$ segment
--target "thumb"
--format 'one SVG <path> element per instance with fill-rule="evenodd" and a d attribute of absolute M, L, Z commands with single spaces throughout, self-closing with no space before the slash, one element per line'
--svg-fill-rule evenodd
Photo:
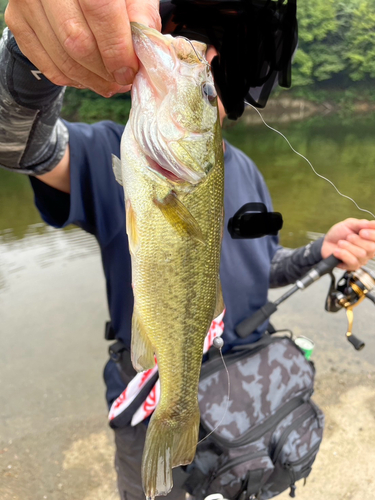
<path fill-rule="evenodd" d="M 160 31 L 161 31 L 161 20 L 159 10 L 159 0 L 127 0 L 126 5 L 129 18 L 130 22 L 137 22 Z"/>

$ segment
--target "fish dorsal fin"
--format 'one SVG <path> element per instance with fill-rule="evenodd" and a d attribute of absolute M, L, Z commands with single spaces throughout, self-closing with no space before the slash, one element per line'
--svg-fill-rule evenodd
<path fill-rule="evenodd" d="M 202 231 L 198 223 L 189 211 L 178 198 L 174 192 L 170 192 L 162 201 L 155 199 L 153 200 L 156 206 L 158 206 L 165 218 L 182 237 L 188 236 L 193 238 L 204 244 L 205 243 Z"/>
<path fill-rule="evenodd" d="M 155 364 L 154 354 L 154 350 L 145 330 L 136 308 L 135 306 L 133 310 L 132 325 L 131 352 L 131 358 L 134 369 L 138 372 L 153 368 Z"/>
<path fill-rule="evenodd" d="M 222 288 L 221 284 L 220 277 L 218 277 L 217 289 L 216 304 L 213 319 L 217 318 L 224 311 L 225 307 L 224 301 L 222 293 Z"/>
<path fill-rule="evenodd" d="M 112 165 L 114 174 L 117 181 L 120 185 L 123 185 L 122 174 L 121 160 L 116 156 L 113 153 L 112 155 Z"/>

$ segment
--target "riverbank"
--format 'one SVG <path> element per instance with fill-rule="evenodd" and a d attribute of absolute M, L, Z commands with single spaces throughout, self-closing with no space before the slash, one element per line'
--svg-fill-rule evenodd
<path fill-rule="evenodd" d="M 329 115 L 348 116 L 354 117 L 354 116 L 370 114 L 375 112 L 375 101 L 369 99 L 368 93 L 364 93 L 363 99 L 360 93 L 348 92 L 343 91 L 339 92 L 303 93 L 302 97 L 300 92 L 287 91 L 279 93 L 278 97 L 270 98 L 265 108 L 259 110 L 267 123 L 287 123 L 299 121 L 303 121 L 315 116 L 325 116 Z M 249 105 L 241 119 L 248 125 L 257 125 L 262 122 L 259 116 Z"/>

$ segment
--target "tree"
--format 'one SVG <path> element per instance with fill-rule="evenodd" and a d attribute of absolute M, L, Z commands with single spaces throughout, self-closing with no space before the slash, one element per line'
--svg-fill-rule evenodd
<path fill-rule="evenodd" d="M 333 0 L 299 0 L 297 14 L 299 30 L 299 48 L 297 52 L 293 69 L 293 85 L 298 86 L 311 84 L 315 82 L 329 79 L 332 75 L 341 71 L 345 68 L 345 63 L 340 53 L 339 47 L 332 48 L 330 41 L 336 34 L 339 26 L 337 18 L 337 2 Z"/>
<path fill-rule="evenodd" d="M 352 12 L 352 22 L 348 33 L 346 58 L 349 62 L 349 66 L 350 76 L 354 81 L 363 80 L 367 77 L 375 78 L 375 0 L 362 0 L 357 9 Z"/>

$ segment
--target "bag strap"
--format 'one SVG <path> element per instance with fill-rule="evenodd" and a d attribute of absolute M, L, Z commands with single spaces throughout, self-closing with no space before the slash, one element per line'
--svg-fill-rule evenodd
<path fill-rule="evenodd" d="M 243 485 L 237 495 L 233 500 L 254 500 L 258 499 L 261 491 L 261 487 L 264 471 L 259 469 L 259 470 L 248 471 L 248 472 L 243 482 Z"/>
<path fill-rule="evenodd" d="M 247 351 L 258 349 L 258 348 L 267 346 L 271 343 L 272 343 L 275 338 L 281 338 L 279 337 L 274 337 L 272 338 L 270 334 L 266 333 L 258 340 L 259 341 L 250 344 L 246 344 L 235 346 L 232 348 L 230 352 Z"/>

